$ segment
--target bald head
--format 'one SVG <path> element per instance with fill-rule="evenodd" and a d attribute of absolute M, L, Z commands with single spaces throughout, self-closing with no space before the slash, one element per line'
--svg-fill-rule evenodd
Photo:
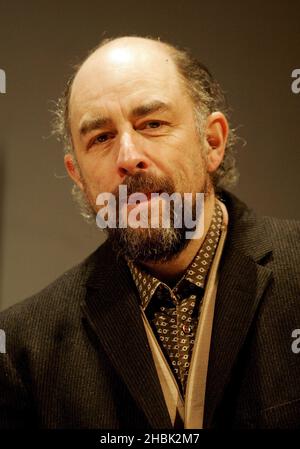
<path fill-rule="evenodd" d="M 159 65 L 172 65 L 172 59 L 170 53 L 171 47 L 167 44 L 148 38 L 128 36 L 105 41 L 98 46 L 81 65 L 74 79 L 73 88 L 86 72 L 90 70 L 95 70 L 99 73 L 105 71 L 116 70 L 120 74 L 132 66 L 134 66 L 138 69 L 144 67 L 151 70 L 151 73 L 154 74 Z M 156 63 L 155 67 L 150 64 Z"/>
<path fill-rule="evenodd" d="M 150 57 L 154 57 L 159 62 L 167 61 L 170 56 L 171 45 L 149 38 L 128 36 L 125 36 L 120 38 L 104 40 L 89 56 L 84 62 L 81 67 L 82 68 L 87 64 L 95 62 L 99 62 L 99 58 L 101 58 L 108 63 L 113 64 L 128 64 L 133 61 L 141 64 L 146 63 Z"/>
<path fill-rule="evenodd" d="M 167 89 L 170 84 L 177 89 L 182 89 L 177 68 L 170 54 L 170 50 L 168 45 L 160 42 L 145 38 L 135 37 L 122 37 L 108 42 L 98 48 L 83 62 L 74 79 L 72 85 L 69 102 L 69 116 L 71 120 L 75 117 L 78 110 L 88 102 L 99 99 L 105 95 L 109 95 L 113 98 L 120 94 L 124 95 L 135 92 L 138 92 L 142 84 L 157 83 L 157 88 L 163 89 Z"/>

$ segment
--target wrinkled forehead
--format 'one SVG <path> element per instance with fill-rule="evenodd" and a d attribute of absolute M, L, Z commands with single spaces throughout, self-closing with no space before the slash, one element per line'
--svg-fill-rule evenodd
<path fill-rule="evenodd" d="M 102 48 L 93 53 L 82 65 L 74 79 L 71 91 L 70 100 L 70 116 L 76 115 L 83 113 L 87 105 L 102 98 L 111 98 L 143 95 L 143 91 L 152 95 L 159 94 L 166 97 L 172 97 L 183 93 L 182 84 L 176 67 L 168 51 L 159 43 L 146 43 L 135 43 L 135 45 L 113 45 Z"/>

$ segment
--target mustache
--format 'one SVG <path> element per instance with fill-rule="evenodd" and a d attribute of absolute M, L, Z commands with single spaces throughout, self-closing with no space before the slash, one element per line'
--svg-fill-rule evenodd
<path fill-rule="evenodd" d="M 160 193 L 164 192 L 170 195 L 175 192 L 175 184 L 170 178 L 166 177 L 159 177 L 155 175 L 149 174 L 142 174 L 140 173 L 133 176 L 127 177 L 120 185 L 127 185 L 127 192 L 128 196 L 134 193 L 144 193 L 155 192 Z M 112 193 L 118 198 L 119 190 L 119 185 Z"/>

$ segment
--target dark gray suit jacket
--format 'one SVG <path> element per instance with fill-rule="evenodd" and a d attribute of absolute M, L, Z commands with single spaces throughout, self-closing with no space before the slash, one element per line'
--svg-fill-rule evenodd
<path fill-rule="evenodd" d="M 137 291 L 126 265 L 122 260 L 117 260 L 107 241 L 82 263 L 66 273 L 38 294 L 0 314 L 0 328 L 6 331 L 7 354 L 0 354 L 0 428 L 38 427 L 43 428 L 100 428 L 149 429 L 170 428 L 171 425 L 140 314 Z M 229 213 L 229 229 L 222 258 L 209 362 L 204 419 L 204 428 L 300 428 L 300 355 L 292 351 L 292 331 L 300 327 L 299 262 L 299 222 L 264 218 L 259 218 L 234 196 L 224 192 L 223 197 Z"/>

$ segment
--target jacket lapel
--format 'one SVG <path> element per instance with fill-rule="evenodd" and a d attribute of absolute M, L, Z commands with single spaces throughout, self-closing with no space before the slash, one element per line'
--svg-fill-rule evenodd
<path fill-rule="evenodd" d="M 227 239 L 222 257 L 217 296 L 216 301 L 209 362 L 206 391 L 204 423 L 205 428 L 214 427 L 214 415 L 221 400 L 226 386 L 229 382 L 232 369 L 252 323 L 259 303 L 272 277 L 272 272 L 262 264 L 264 258 L 271 253 L 271 245 L 262 221 L 258 220 L 244 205 L 231 195 L 225 194 L 225 201 L 229 214 L 229 226 Z"/>
<path fill-rule="evenodd" d="M 147 418 L 151 427 L 156 428 L 171 428 L 171 423 L 162 392 L 142 320 L 138 301 L 134 285 L 125 262 L 118 260 L 106 242 L 98 252 L 97 259 L 87 282 L 87 295 L 81 306 L 90 324 L 99 338 L 100 343 L 110 359 L 112 364 L 126 385 L 132 396 Z"/>

